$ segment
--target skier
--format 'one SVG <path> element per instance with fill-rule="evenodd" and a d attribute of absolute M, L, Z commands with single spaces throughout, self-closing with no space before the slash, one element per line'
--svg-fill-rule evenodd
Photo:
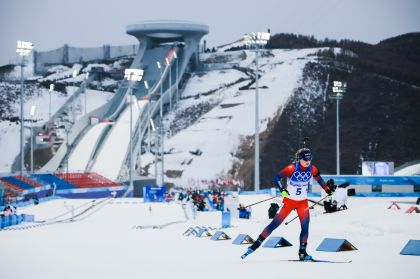
<path fill-rule="evenodd" d="M 286 218 L 293 209 L 296 209 L 301 224 L 300 245 L 298 254 L 301 261 L 309 261 L 313 259 L 306 251 L 310 218 L 309 215 L 309 209 L 307 197 L 308 186 L 312 177 L 318 182 L 327 194 L 330 199 L 333 193 L 327 186 L 319 171 L 315 166 L 311 164 L 312 158 L 312 154 L 309 148 L 303 147 L 296 152 L 296 159 L 294 163 L 288 165 L 275 176 L 274 181 L 279 188 L 280 192 L 283 197 L 283 207 L 276 215 L 271 222 L 262 232 L 254 243 L 248 248 L 246 253 L 240 258 L 244 259 L 248 255 L 256 250 L 262 243 Z M 281 179 L 287 177 L 287 186 L 282 186 Z"/>

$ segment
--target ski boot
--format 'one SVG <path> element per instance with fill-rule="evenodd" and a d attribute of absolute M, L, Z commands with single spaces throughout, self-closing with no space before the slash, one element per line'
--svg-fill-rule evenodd
<path fill-rule="evenodd" d="M 307 243 L 301 243 L 298 254 L 299 256 L 299 260 L 302 261 L 309 261 L 313 260 L 312 256 L 308 255 L 306 251 L 306 249 Z"/>
<path fill-rule="evenodd" d="M 260 235 L 256 241 L 248 248 L 246 253 L 241 256 L 241 259 L 243 259 L 260 247 L 261 243 L 266 239 Z"/>

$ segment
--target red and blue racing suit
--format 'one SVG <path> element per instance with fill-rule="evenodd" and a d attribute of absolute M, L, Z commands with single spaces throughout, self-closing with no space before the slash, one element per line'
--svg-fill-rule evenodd
<path fill-rule="evenodd" d="M 275 216 L 270 224 L 265 228 L 261 234 L 265 239 L 283 222 L 293 209 L 296 209 L 301 224 L 300 243 L 306 244 L 308 239 L 309 229 L 309 223 L 310 219 L 308 202 L 307 197 L 308 187 L 312 177 L 318 182 L 325 191 L 330 190 L 320 175 L 319 170 L 312 164 L 305 168 L 298 162 L 290 164 L 280 171 L 275 177 L 275 184 L 282 188 L 280 181 L 283 178 L 287 178 L 287 190 L 289 195 L 283 199 L 283 206 L 279 212 Z"/>

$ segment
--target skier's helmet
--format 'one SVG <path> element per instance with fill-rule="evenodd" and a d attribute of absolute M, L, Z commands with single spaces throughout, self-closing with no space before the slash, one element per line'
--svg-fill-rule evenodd
<path fill-rule="evenodd" d="M 311 161 L 312 159 L 312 153 L 310 149 L 308 148 L 303 148 L 299 150 L 298 150 L 297 154 L 297 158 L 298 160 L 303 159 L 305 161 Z"/>

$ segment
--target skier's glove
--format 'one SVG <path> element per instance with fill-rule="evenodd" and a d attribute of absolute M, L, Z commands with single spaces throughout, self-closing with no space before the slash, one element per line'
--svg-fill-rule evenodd
<path fill-rule="evenodd" d="M 326 191 L 327 195 L 327 200 L 331 201 L 332 199 L 332 197 L 334 192 L 329 189 Z"/>
<path fill-rule="evenodd" d="M 287 197 L 289 194 L 289 193 L 286 188 L 282 188 L 281 190 L 281 194 L 283 198 Z"/>

